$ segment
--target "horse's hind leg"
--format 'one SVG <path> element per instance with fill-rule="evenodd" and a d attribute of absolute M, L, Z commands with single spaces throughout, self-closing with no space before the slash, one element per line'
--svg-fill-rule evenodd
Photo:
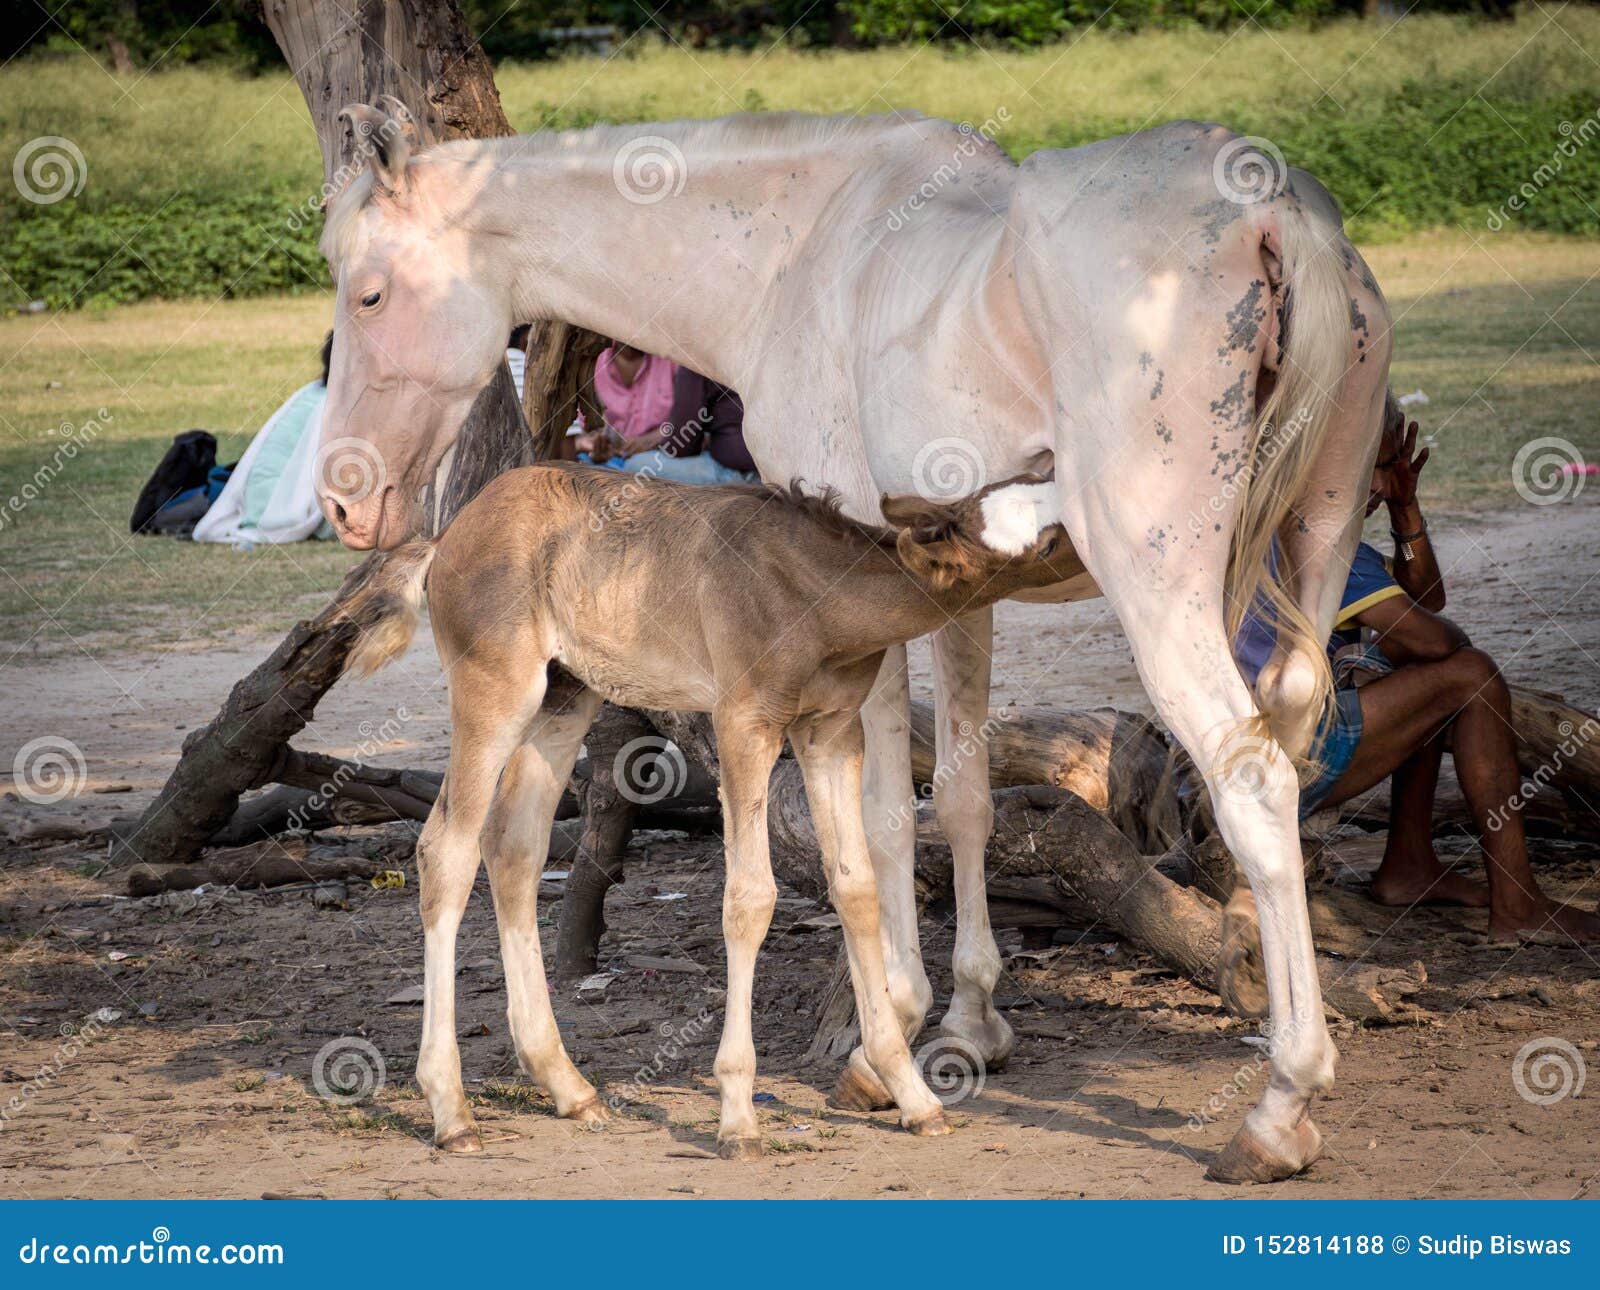
<path fill-rule="evenodd" d="M 593 1087 L 571 1062 L 561 1041 L 547 988 L 537 921 L 537 895 L 557 805 L 601 700 L 593 691 L 572 685 L 560 708 L 552 690 L 528 730 L 522 745 L 511 756 L 481 839 L 492 889 L 507 984 L 509 1022 L 520 1065 L 553 1098 L 559 1116 L 587 1121 L 603 1120 L 606 1115 Z"/>
<path fill-rule="evenodd" d="M 463 1088 L 455 1018 L 455 946 L 457 933 L 479 865 L 480 837 L 503 767 L 520 740 L 529 717 L 537 710 L 545 682 L 541 667 L 536 678 L 508 678 L 466 661 L 451 669 L 452 736 L 450 762 L 441 791 L 416 847 L 424 931 L 425 969 L 423 1032 L 416 1073 L 433 1115 L 435 1144 L 446 1151 L 477 1151 L 482 1147 Z"/>

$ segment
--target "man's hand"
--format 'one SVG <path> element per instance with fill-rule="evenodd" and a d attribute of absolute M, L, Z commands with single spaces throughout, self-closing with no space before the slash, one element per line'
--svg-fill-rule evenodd
<path fill-rule="evenodd" d="M 1391 513 L 1396 519 L 1421 515 L 1416 501 L 1419 475 L 1429 459 L 1431 448 L 1425 447 L 1418 454 L 1416 447 L 1419 428 L 1417 421 L 1411 421 L 1393 459 L 1382 464 L 1384 481 L 1382 495 Z"/>

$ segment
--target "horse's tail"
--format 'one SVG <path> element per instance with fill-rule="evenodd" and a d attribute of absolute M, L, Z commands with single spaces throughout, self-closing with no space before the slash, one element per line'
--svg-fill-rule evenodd
<path fill-rule="evenodd" d="M 356 624 L 357 636 L 347 656 L 344 673 L 364 677 L 389 663 L 403 653 L 416 633 L 425 592 L 426 577 L 437 549 L 435 539 L 415 539 L 392 551 L 345 607 L 345 617 Z"/>
<path fill-rule="evenodd" d="M 1282 582 L 1281 556 L 1273 558 L 1273 541 L 1307 487 L 1337 413 L 1339 391 L 1349 362 L 1351 301 L 1341 248 L 1346 244 L 1335 207 L 1315 202 L 1275 204 L 1276 247 L 1270 230 L 1263 248 L 1281 321 L 1275 386 L 1256 414 L 1242 500 L 1233 535 L 1225 584 L 1228 640 L 1235 640 L 1243 617 L 1253 607 L 1276 618 L 1277 648 L 1257 679 L 1255 698 L 1265 720 L 1255 735 L 1271 734 L 1293 759 L 1304 759 L 1319 720 L 1333 703 L 1333 683 L 1324 641 L 1319 640 L 1313 622 Z"/>

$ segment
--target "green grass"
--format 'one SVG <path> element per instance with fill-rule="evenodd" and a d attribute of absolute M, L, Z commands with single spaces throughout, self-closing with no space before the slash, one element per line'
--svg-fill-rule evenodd
<path fill-rule="evenodd" d="M 752 51 L 692 51 L 640 39 L 621 57 L 500 66 L 496 77 L 508 115 L 515 127 L 707 116 L 750 110 L 870 113 L 912 108 L 977 125 L 1007 109 L 999 139 L 1017 154 L 1101 120 L 1138 124 L 1188 116 L 1265 126 L 1313 111 L 1340 116 L 1377 115 L 1400 83 L 1464 83 L 1486 95 L 1528 101 L 1568 94 L 1600 102 L 1600 12 L 1588 6 L 1529 7 L 1514 23 L 1479 24 L 1442 16 L 1417 16 L 1394 26 L 1345 21 L 1316 29 L 1152 32 L 1131 36 L 1091 31 L 1061 44 L 1023 52 L 975 48 L 891 47 L 862 52 L 812 51 L 783 47 Z M 19 61 L 0 71 L 0 153 L 9 158 L 24 141 L 44 134 L 74 139 L 88 160 L 89 177 L 80 203 L 143 203 L 151 193 L 214 196 L 271 188 L 310 198 L 322 179 L 304 101 L 286 71 L 256 77 L 199 67 L 117 77 L 84 59 Z"/>
<path fill-rule="evenodd" d="M 0 319 L 0 617 L 5 653 L 106 648 L 128 640 L 216 642 L 229 632 L 278 629 L 322 605 L 353 557 L 334 543 L 309 542 L 240 553 L 222 547 L 129 535 L 128 518 L 139 489 L 176 432 L 202 426 L 219 435 L 219 459 L 233 461 L 282 398 L 316 374 L 316 350 L 331 314 L 331 300 L 324 296 L 216 303 L 144 304 L 119 309 Z M 20 496 L 41 469 L 60 463 L 32 501 Z M 88 446 L 69 461 L 59 451 L 73 437 Z"/>
<path fill-rule="evenodd" d="M 107 411 L 110 416 L 89 446 L 0 528 L 0 605 L 7 651 L 50 654 L 119 648 L 128 642 L 215 642 L 237 632 L 278 631 L 323 604 L 354 557 L 331 543 L 304 543 L 243 553 L 163 539 L 130 539 L 125 522 L 138 489 L 174 432 L 196 425 L 218 432 L 225 461 L 233 458 L 280 399 L 310 376 L 330 307 L 326 295 L 202 304 L 147 304 L 53 316 L 0 319 L 0 507 L 51 459 L 67 433 Z M 1516 505 L 1509 464 L 1519 445 L 1543 434 L 1569 438 L 1589 460 L 1600 460 L 1600 367 L 1600 242 L 1505 233 L 1473 240 L 1458 234 L 1417 235 L 1370 249 L 1370 258 L 1400 321 L 1395 388 L 1426 390 L 1432 402 L 1417 417 L 1439 441 L 1424 481 L 1430 503 L 1458 511 Z"/>

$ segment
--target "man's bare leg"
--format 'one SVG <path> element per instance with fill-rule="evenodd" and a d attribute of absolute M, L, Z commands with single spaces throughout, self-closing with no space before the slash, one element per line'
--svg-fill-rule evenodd
<path fill-rule="evenodd" d="M 1439 661 L 1411 664 L 1360 689 L 1364 731 L 1353 760 L 1326 799 L 1330 805 L 1344 801 L 1382 781 L 1448 728 L 1457 775 L 1479 831 L 1489 878 L 1491 933 L 1513 936 L 1522 932 L 1563 932 L 1579 940 L 1600 940 L 1600 916 L 1552 902 L 1540 892 L 1529 865 L 1520 810 L 1514 809 L 1520 785 L 1508 689 L 1491 659 L 1469 646 Z M 1424 816 L 1431 822 L 1431 800 Z"/>
<path fill-rule="evenodd" d="M 1379 905 L 1408 907 L 1415 904 L 1452 904 L 1480 908 L 1490 904 L 1488 887 L 1447 869 L 1436 857 L 1432 837 L 1433 806 L 1447 737 L 1442 733 L 1427 741 L 1418 751 L 1396 768 L 1391 779 L 1390 827 L 1383 859 L 1372 883 L 1371 896 Z"/>

